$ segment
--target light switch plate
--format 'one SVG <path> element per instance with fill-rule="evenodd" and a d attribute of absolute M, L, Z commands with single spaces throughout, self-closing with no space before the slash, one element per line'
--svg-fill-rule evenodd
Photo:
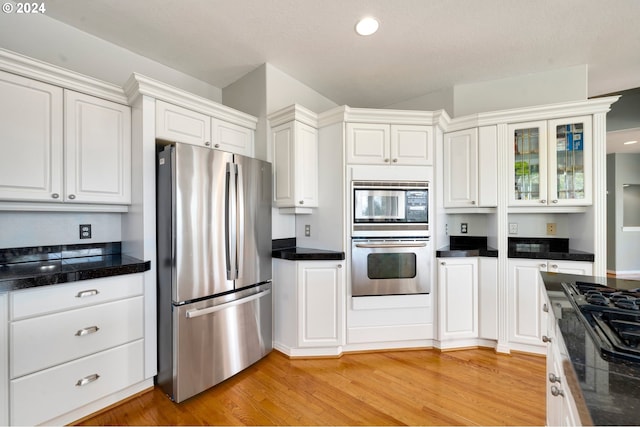
<path fill-rule="evenodd" d="M 518 224 L 516 223 L 509 223 L 509 234 L 517 234 L 518 232 Z"/>

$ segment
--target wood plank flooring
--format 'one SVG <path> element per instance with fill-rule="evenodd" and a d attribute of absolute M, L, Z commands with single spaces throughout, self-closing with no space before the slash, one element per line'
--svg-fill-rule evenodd
<path fill-rule="evenodd" d="M 173 403 L 157 388 L 133 398 L 121 405 L 84 420 L 80 425 L 545 425 L 545 357 L 524 354 L 502 355 L 486 348 L 441 353 L 434 350 L 396 351 L 344 355 L 337 359 L 290 359 L 276 351 L 244 371 L 213 388 L 178 404 Z"/>

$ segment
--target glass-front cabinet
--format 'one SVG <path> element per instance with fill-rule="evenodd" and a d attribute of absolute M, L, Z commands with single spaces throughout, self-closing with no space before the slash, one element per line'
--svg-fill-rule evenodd
<path fill-rule="evenodd" d="M 562 119 L 512 124 L 508 126 L 509 140 L 513 147 L 510 154 L 512 169 L 510 176 L 510 206 L 573 206 L 588 205 L 592 204 L 591 193 L 591 116 L 584 116 Z"/>

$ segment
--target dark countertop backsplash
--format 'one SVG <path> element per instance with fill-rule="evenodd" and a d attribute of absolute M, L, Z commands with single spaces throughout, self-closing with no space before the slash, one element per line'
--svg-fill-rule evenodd
<path fill-rule="evenodd" d="M 297 247 L 296 238 L 286 238 L 284 239 L 276 239 L 272 240 L 272 257 L 275 258 L 296 261 L 305 261 L 309 260 L 313 261 L 330 260 L 345 260 L 345 252 Z"/>

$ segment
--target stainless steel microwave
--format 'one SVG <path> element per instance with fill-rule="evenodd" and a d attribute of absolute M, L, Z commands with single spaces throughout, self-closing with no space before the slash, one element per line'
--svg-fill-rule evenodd
<path fill-rule="evenodd" d="M 352 237 L 400 237 L 404 236 L 419 237 L 429 236 L 429 183 L 425 181 L 352 181 L 352 188 L 353 194 Z"/>

